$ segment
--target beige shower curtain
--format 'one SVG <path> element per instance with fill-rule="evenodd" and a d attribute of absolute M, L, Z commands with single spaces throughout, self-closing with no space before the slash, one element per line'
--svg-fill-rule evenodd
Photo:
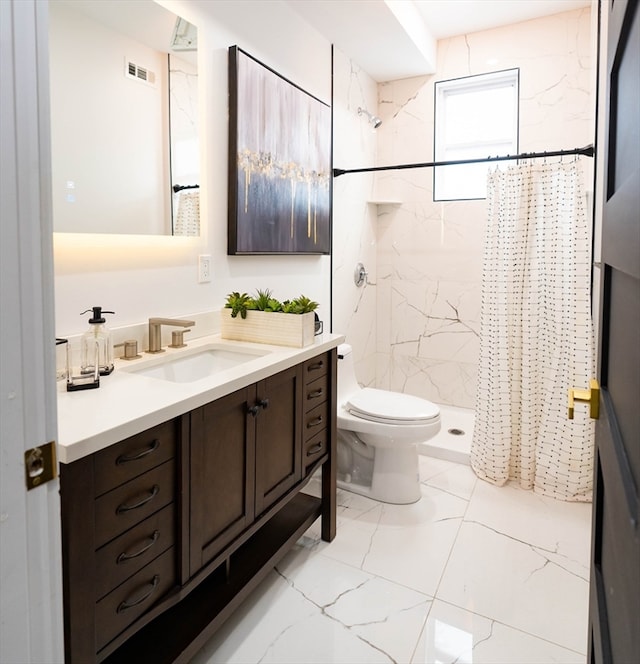
<path fill-rule="evenodd" d="M 568 387 L 587 387 L 594 374 L 594 349 L 590 304 L 591 224 L 583 192 L 580 162 L 545 163 L 529 161 L 502 171 L 496 170 L 488 176 L 488 224 L 485 240 L 482 290 L 480 355 L 476 403 L 476 419 L 471 449 L 471 462 L 476 475 L 499 486 L 512 479 L 522 487 L 563 500 L 590 501 L 592 488 L 594 426 L 585 408 L 575 410 L 575 420 L 567 417 Z"/>

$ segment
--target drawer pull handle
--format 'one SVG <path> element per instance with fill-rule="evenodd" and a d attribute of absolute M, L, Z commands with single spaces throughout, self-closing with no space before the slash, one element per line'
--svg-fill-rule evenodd
<path fill-rule="evenodd" d="M 156 483 L 152 488 L 148 496 L 144 498 L 140 501 L 132 505 L 122 504 L 117 507 L 116 513 L 119 514 L 142 507 L 148 503 L 159 493 L 160 488 Z"/>
<path fill-rule="evenodd" d="M 323 446 L 323 442 L 319 442 L 312 447 L 308 449 L 306 454 L 307 456 L 311 456 L 317 453 L 322 450 Z"/>
<path fill-rule="evenodd" d="M 160 575 L 155 575 L 151 582 L 149 591 L 137 599 L 133 600 L 125 600 L 118 605 L 117 609 L 117 613 L 120 613 L 128 609 L 133 608 L 137 606 L 147 600 L 156 590 L 158 586 L 160 581 Z"/>
<path fill-rule="evenodd" d="M 313 420 L 309 421 L 307 424 L 307 429 L 312 428 L 321 425 L 323 422 L 323 416 L 319 416 Z"/>
<path fill-rule="evenodd" d="M 324 389 L 320 388 L 316 390 L 312 392 L 311 392 L 307 395 L 307 399 L 309 400 L 317 398 L 323 395 L 323 390 Z"/>
<path fill-rule="evenodd" d="M 308 366 L 307 371 L 310 372 L 318 370 L 323 368 L 324 364 L 324 363 L 321 359 L 320 361 L 315 363 Z"/>
<path fill-rule="evenodd" d="M 152 453 L 158 449 L 160 445 L 159 439 L 154 439 L 150 447 L 146 448 L 141 451 L 131 455 L 121 455 L 117 457 L 116 461 L 116 465 L 120 465 L 124 463 L 141 459 Z"/>
<path fill-rule="evenodd" d="M 149 539 L 149 542 L 140 549 L 134 553 L 130 553 L 124 552 L 120 553 L 117 559 L 117 565 L 122 563 L 140 556 L 150 549 L 154 545 L 158 539 L 160 534 L 158 530 L 155 530 Z"/>

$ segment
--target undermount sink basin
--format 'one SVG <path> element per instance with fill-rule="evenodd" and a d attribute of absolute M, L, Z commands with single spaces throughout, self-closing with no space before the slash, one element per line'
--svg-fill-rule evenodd
<path fill-rule="evenodd" d="M 170 356 L 159 359 L 151 365 L 127 368 L 127 371 L 148 377 L 179 383 L 190 383 L 213 375 L 217 373 L 256 359 L 266 354 L 258 351 L 248 351 L 213 347 L 207 347 L 202 349 L 172 357 Z"/>

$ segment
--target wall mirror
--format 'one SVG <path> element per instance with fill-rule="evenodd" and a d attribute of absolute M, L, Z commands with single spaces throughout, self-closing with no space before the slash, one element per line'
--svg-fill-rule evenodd
<path fill-rule="evenodd" d="M 50 0 L 49 50 L 50 54 L 53 220 L 55 232 L 173 235 L 199 235 L 200 166 L 198 136 L 197 32 L 195 27 L 151 0 Z"/>

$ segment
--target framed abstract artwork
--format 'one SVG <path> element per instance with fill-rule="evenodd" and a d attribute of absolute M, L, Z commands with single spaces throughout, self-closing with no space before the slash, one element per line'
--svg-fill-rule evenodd
<path fill-rule="evenodd" d="M 328 254 L 330 250 L 331 197 L 331 108 L 237 47 L 229 48 L 229 184 L 228 254 Z"/>

